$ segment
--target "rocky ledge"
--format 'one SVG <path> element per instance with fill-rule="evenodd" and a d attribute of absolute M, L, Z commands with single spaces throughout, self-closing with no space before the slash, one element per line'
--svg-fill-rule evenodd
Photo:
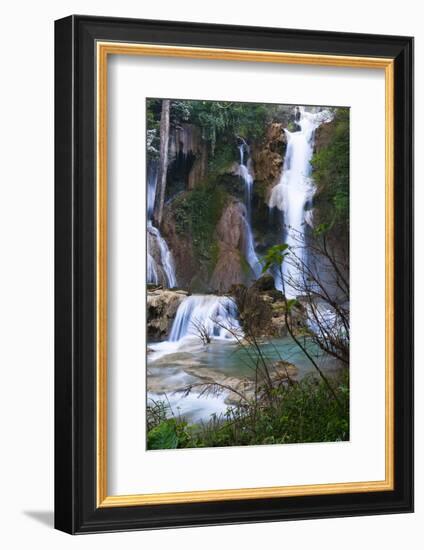
<path fill-rule="evenodd" d="M 230 294 L 234 295 L 238 308 L 241 322 L 244 330 L 254 337 L 283 337 L 287 335 L 287 329 L 285 321 L 285 301 L 281 292 L 275 289 L 273 276 L 266 274 L 260 278 L 249 288 L 243 285 L 233 285 L 230 290 Z M 300 302 L 291 311 L 291 317 L 294 323 L 294 328 L 301 331 L 305 323 L 305 309 Z"/>
<path fill-rule="evenodd" d="M 169 333 L 179 305 L 187 297 L 188 293 L 183 290 L 171 290 L 159 288 L 155 288 L 147 291 L 147 337 L 149 341 L 165 340 Z"/>

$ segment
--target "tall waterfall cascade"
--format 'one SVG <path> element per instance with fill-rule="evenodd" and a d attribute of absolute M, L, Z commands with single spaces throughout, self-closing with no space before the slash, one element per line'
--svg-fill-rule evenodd
<path fill-rule="evenodd" d="M 300 130 L 291 132 L 284 128 L 287 140 L 287 145 L 282 172 L 279 181 L 272 190 L 268 204 L 269 208 L 276 208 L 282 212 L 284 223 L 283 241 L 295 252 L 296 260 L 288 260 L 284 262 L 282 268 L 284 281 L 276 277 L 276 287 L 280 290 L 284 290 L 287 296 L 295 297 L 302 282 L 300 266 L 308 260 L 305 256 L 303 243 L 306 235 L 306 224 L 313 225 L 313 220 L 311 208 L 312 200 L 316 190 L 314 182 L 311 176 L 312 170 L 311 161 L 313 153 L 315 131 L 322 123 L 329 122 L 332 118 L 332 113 L 326 109 L 316 112 L 306 111 L 304 107 L 297 107 L 296 112 L 296 122 Z"/>
<path fill-rule="evenodd" d="M 156 163 L 149 163 L 147 179 L 147 281 L 148 283 L 157 284 L 162 284 L 169 288 L 177 287 L 177 282 L 175 272 L 175 266 L 172 254 L 165 240 L 162 236 L 158 228 L 153 225 L 153 216 L 156 192 L 158 172 Z"/>
<path fill-rule="evenodd" d="M 254 180 L 250 167 L 251 161 L 248 155 L 249 151 L 247 143 L 243 141 L 239 146 L 239 151 L 240 157 L 238 170 L 238 174 L 243 181 L 245 194 L 244 201 L 246 209 L 245 228 L 245 253 L 246 259 L 256 278 L 260 277 L 261 271 L 261 265 L 258 257 L 255 251 L 254 241 L 251 223 L 252 199 L 252 191 Z M 245 160 L 245 151 L 247 159 Z"/>

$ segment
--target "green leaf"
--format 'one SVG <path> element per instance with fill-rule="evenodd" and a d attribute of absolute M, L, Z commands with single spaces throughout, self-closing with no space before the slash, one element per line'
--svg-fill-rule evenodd
<path fill-rule="evenodd" d="M 319 236 L 327 232 L 330 227 L 330 224 L 326 223 L 320 223 L 314 230 L 314 232 L 316 236 Z"/>
<path fill-rule="evenodd" d="M 177 448 L 178 444 L 178 438 L 176 430 L 175 421 L 173 420 L 167 420 L 154 428 L 148 432 L 147 437 L 147 443 L 148 449 L 173 449 Z"/>
<path fill-rule="evenodd" d="M 287 311 L 289 311 L 290 312 L 293 307 L 296 306 L 300 305 L 299 301 L 296 299 L 288 299 L 286 303 Z"/>

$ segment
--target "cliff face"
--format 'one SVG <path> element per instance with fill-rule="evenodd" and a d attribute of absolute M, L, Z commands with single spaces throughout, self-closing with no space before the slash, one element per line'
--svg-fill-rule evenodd
<path fill-rule="evenodd" d="M 147 334 L 149 341 L 153 341 L 166 339 L 172 326 L 172 322 L 175 317 L 178 307 L 188 294 L 182 290 L 176 291 L 157 289 L 148 291 L 147 296 Z"/>
<path fill-rule="evenodd" d="M 201 131 L 198 127 L 192 124 L 182 124 L 173 128 L 170 137 L 170 149 L 169 153 L 170 159 L 169 167 L 171 188 L 173 179 L 182 178 L 187 189 L 193 189 L 206 178 L 208 169 L 208 146 L 206 141 L 202 139 Z"/>
<path fill-rule="evenodd" d="M 327 224 L 326 241 L 327 253 L 337 264 L 341 274 L 345 280 L 349 281 L 349 235 L 348 212 L 348 198 L 347 202 L 347 212 L 342 220 L 335 218 L 335 204 L 339 198 L 334 193 L 335 184 L 341 176 L 342 168 L 338 166 L 338 172 L 335 177 L 331 171 L 335 166 L 334 159 L 328 151 L 339 137 L 340 129 L 338 119 L 334 118 L 333 120 L 318 127 L 315 133 L 314 155 L 322 154 L 326 155 L 321 163 L 325 162 L 326 170 L 321 169 L 324 175 L 320 178 L 316 178 L 316 184 L 317 188 L 314 199 L 313 218 L 313 224 L 316 228 L 321 224 Z M 337 287 L 334 283 L 334 273 L 329 260 L 321 256 L 318 265 L 321 279 L 327 286 L 327 293 L 337 296 L 339 293 Z M 326 277 L 326 273 L 331 274 Z M 348 166 L 346 170 L 348 175 Z"/>
<path fill-rule="evenodd" d="M 227 292 L 232 285 L 252 282 L 252 272 L 246 260 L 246 223 L 245 188 L 239 172 L 239 164 L 235 159 L 238 153 L 236 143 L 232 152 L 218 168 L 213 185 L 208 186 L 208 146 L 195 126 L 187 124 L 173 130 L 171 137 L 170 165 L 168 187 L 171 193 L 165 206 L 161 231 L 173 255 L 178 285 L 193 292 Z M 274 244 L 269 236 L 280 234 L 270 225 L 267 201 L 270 190 L 280 177 L 286 145 L 286 137 L 282 122 L 272 122 L 267 128 L 264 139 L 259 143 L 252 143 L 249 150 L 251 156 L 245 156 L 244 162 L 248 162 L 250 172 L 254 178 L 252 190 L 252 219 L 255 241 L 260 250 Z"/>
<path fill-rule="evenodd" d="M 199 264 L 195 260 L 191 235 L 188 232 L 184 234 L 178 231 L 173 208 L 172 203 L 165 205 L 162 227 L 162 232 L 173 255 L 176 271 L 176 277 L 180 287 L 189 288 L 194 275 L 199 269 Z"/>
<path fill-rule="evenodd" d="M 314 148 L 314 152 L 317 153 L 329 145 L 334 136 L 335 126 L 335 122 L 333 120 L 318 127 L 315 132 Z"/>
<path fill-rule="evenodd" d="M 218 243 L 218 259 L 210 281 L 210 287 L 219 292 L 224 292 L 228 291 L 231 285 L 241 283 L 245 281 L 247 275 L 243 272 L 242 263 L 243 251 L 245 240 L 245 224 L 244 220 L 246 213 L 245 206 L 238 201 L 234 200 L 224 209 L 216 230 L 216 236 Z"/>
<path fill-rule="evenodd" d="M 283 127 L 283 123 L 276 122 L 269 124 L 266 134 L 265 140 L 260 144 L 252 148 L 252 153 L 255 175 L 255 184 L 262 188 L 262 195 L 266 198 L 270 189 L 276 182 L 280 176 L 283 164 L 284 155 L 287 142 L 285 133 Z"/>
<path fill-rule="evenodd" d="M 179 286 L 186 288 L 193 292 L 227 292 L 233 284 L 246 283 L 250 276 L 250 269 L 244 257 L 244 251 L 246 243 L 245 227 L 246 209 L 242 203 L 230 195 L 216 226 L 209 237 L 210 241 L 211 257 L 205 257 L 196 252 L 196 247 L 193 242 L 193 235 L 188 232 L 182 232 L 178 228 L 172 203 L 166 206 L 162 232 L 166 239 L 173 254 Z"/>
<path fill-rule="evenodd" d="M 184 124 L 172 131 L 171 139 L 169 179 L 170 195 L 165 206 L 161 231 L 173 255 L 178 286 L 193 292 L 227 292 L 233 284 L 251 284 L 252 273 L 246 259 L 246 210 L 245 189 L 239 170 L 237 143 L 228 144 L 229 155 L 218 169 L 214 167 L 213 181 L 209 185 L 212 159 L 208 159 L 208 148 L 197 126 Z M 289 111 L 283 111 L 280 118 L 268 125 L 264 136 L 259 142 L 251 141 L 244 159 L 254 179 L 251 200 L 251 224 L 256 250 L 259 257 L 280 240 L 282 231 L 281 220 L 275 213 L 271 217 L 268 206 L 269 194 L 281 175 L 287 143 L 285 128 L 288 124 L 295 124 L 289 118 Z M 318 126 L 315 135 L 315 154 L 331 145 L 336 130 L 334 121 Z M 306 222 L 315 227 L 324 221 L 324 210 L 329 204 L 321 194 L 322 190 L 318 184 L 316 198 Z M 334 246 L 338 257 L 348 248 L 348 236 L 344 239 L 336 235 Z M 288 119 L 283 122 L 283 115 Z"/>

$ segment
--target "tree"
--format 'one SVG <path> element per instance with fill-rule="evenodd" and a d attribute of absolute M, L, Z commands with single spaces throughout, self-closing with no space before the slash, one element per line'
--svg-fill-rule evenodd
<path fill-rule="evenodd" d="M 162 220 L 165 195 L 168 163 L 169 134 L 170 126 L 170 100 L 167 99 L 162 101 L 161 117 L 160 124 L 160 154 L 158 174 L 158 191 L 156 198 L 154 213 L 154 219 L 157 226 L 160 226 Z"/>
<path fill-rule="evenodd" d="M 325 230 L 315 232 L 314 238 L 307 244 L 303 235 L 297 233 L 290 229 L 294 234 L 295 247 L 284 244 L 271 247 L 263 259 L 263 272 L 270 270 L 276 271 L 282 283 L 282 290 L 285 307 L 285 324 L 292 339 L 309 360 L 340 406 L 340 402 L 333 387 L 310 351 L 306 342 L 298 333 L 298 328 L 294 321 L 293 312 L 294 308 L 305 308 L 307 320 L 304 327 L 311 341 L 318 345 L 323 351 L 346 365 L 349 361 L 349 281 L 345 265 L 329 250 Z M 286 293 L 288 289 L 296 294 L 297 298 L 288 298 Z M 284 264 L 290 265 L 288 271 L 283 269 Z"/>

